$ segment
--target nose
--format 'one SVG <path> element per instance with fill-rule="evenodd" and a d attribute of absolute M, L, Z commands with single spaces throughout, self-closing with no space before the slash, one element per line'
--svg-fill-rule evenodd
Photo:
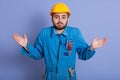
<path fill-rule="evenodd" d="M 62 20 L 61 16 L 60 18 L 59 16 L 59 22 L 63 21 Z"/>

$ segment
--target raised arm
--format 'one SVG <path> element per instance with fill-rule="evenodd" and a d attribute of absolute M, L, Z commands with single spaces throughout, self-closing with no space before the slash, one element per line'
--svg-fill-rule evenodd
<path fill-rule="evenodd" d="M 23 37 L 22 37 L 19 35 L 15 33 L 14 32 L 13 37 L 17 43 L 23 47 L 27 50 L 28 50 L 27 47 L 28 40 L 26 35 L 25 32 Z"/>

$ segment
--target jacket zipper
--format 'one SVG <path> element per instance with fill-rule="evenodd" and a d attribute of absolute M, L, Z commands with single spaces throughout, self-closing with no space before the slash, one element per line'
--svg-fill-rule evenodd
<path fill-rule="evenodd" d="M 57 60 L 56 73 L 56 80 L 58 80 L 58 64 L 59 60 L 60 48 L 61 40 L 60 39 L 60 35 L 58 35 L 59 39 L 58 49 Z"/>

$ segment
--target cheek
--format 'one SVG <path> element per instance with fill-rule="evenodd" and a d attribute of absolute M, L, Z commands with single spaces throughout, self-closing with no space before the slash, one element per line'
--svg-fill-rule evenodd
<path fill-rule="evenodd" d="M 69 21 L 67 20 L 66 20 L 61 21 L 65 24 Z"/>
<path fill-rule="evenodd" d="M 53 19 L 54 24 L 55 23 L 58 23 L 58 19 Z"/>

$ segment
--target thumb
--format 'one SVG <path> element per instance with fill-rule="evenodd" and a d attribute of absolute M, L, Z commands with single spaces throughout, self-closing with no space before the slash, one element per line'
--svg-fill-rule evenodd
<path fill-rule="evenodd" d="M 107 38 L 103 38 L 103 44 L 104 44 L 109 40 Z"/>
<path fill-rule="evenodd" d="M 98 40 L 99 37 L 97 35 L 94 39 L 94 40 Z"/>
<path fill-rule="evenodd" d="M 27 37 L 25 33 L 24 34 L 24 39 L 27 39 Z"/>

